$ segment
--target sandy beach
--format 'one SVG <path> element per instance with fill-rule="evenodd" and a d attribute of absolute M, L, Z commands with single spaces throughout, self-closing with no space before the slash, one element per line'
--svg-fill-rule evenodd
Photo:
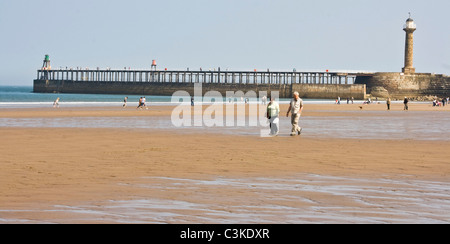
<path fill-rule="evenodd" d="M 417 138 L 362 136 L 355 135 L 349 137 L 307 133 L 294 137 L 288 136 L 289 128 L 284 126 L 279 137 L 261 137 L 256 133 L 240 133 L 245 127 L 238 130 L 212 129 L 205 132 L 201 129 L 172 129 L 168 126 L 155 128 L 151 126 L 139 128 L 131 126 L 118 127 L 76 126 L 77 118 L 89 118 L 93 121 L 107 121 L 114 118 L 126 125 L 129 121 L 141 118 L 155 118 L 159 121 L 170 121 L 172 106 L 158 106 L 142 111 L 112 107 L 90 108 L 83 107 L 67 108 L 0 109 L 0 120 L 3 124 L 0 128 L 0 223 L 401 223 L 450 223 L 450 168 L 449 131 L 437 131 L 435 139 Z M 315 119 L 346 120 L 358 124 L 363 117 L 371 119 L 382 115 L 385 123 L 376 122 L 381 133 L 389 124 L 389 119 L 414 120 L 423 113 L 448 120 L 435 123 L 450 123 L 450 106 L 435 108 L 428 104 L 410 104 L 410 111 L 404 112 L 402 104 L 396 102 L 388 112 L 385 105 L 355 105 L 314 104 L 306 106 L 300 122 L 304 119 L 313 128 Z M 67 127 L 38 122 L 55 120 L 75 124 Z M 284 115 L 287 107 L 283 105 L 281 110 Z M 288 118 L 282 118 L 287 126 Z"/>

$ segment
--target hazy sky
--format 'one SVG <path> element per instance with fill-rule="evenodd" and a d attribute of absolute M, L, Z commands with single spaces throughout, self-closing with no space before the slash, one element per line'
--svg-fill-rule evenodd
<path fill-rule="evenodd" d="M 429 0 L 425 1 L 411 0 L 346 0 L 342 1 L 328 0 L 305 1 L 295 0 L 168 0 L 161 1 L 141 0 L 0 0 L 0 85 L 31 85 L 36 76 L 36 70 L 41 68 L 45 53 L 50 55 L 52 68 L 66 67 L 115 68 L 131 67 L 137 69 L 149 69 L 152 59 L 157 59 L 158 68 L 199 70 L 218 67 L 239 70 L 267 69 L 276 70 L 361 70 L 385 72 L 400 72 L 403 66 L 405 34 L 402 29 L 410 11 L 416 23 L 414 65 L 418 72 L 450 74 L 450 27 L 449 22 L 450 0 Z"/>

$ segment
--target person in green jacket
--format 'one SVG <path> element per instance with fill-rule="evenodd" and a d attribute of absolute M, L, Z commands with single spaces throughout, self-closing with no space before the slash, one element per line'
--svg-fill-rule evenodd
<path fill-rule="evenodd" d="M 274 97 L 272 97 L 271 96 L 270 101 L 267 107 L 267 113 L 266 115 L 269 120 L 271 130 L 270 135 L 275 136 L 277 136 L 279 132 L 279 113 L 280 111 L 279 104 L 276 102 Z"/>

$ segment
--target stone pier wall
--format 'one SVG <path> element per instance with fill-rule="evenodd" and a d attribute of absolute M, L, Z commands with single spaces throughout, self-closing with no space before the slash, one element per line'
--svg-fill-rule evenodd
<path fill-rule="evenodd" d="M 405 97 L 411 97 L 432 96 L 445 97 L 450 96 L 450 76 L 426 73 L 414 73 L 410 74 L 402 73 L 376 73 L 372 76 L 365 76 L 357 77 L 355 83 L 358 84 L 367 84 L 367 93 L 377 97 L 390 97 L 399 99 Z"/>
<path fill-rule="evenodd" d="M 353 84 L 347 85 L 337 84 L 292 84 L 292 92 L 299 91 L 300 97 L 305 98 L 333 99 L 336 99 L 337 97 L 346 98 L 352 98 L 360 100 L 365 99 L 366 95 L 366 84 L 360 84 L 359 85 Z"/>

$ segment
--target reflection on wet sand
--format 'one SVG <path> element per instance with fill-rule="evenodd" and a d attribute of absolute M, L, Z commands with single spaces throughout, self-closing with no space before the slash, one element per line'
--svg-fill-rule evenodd
<path fill-rule="evenodd" d="M 64 214 L 78 215 L 78 222 L 133 223 L 327 223 L 450 223 L 450 183 L 419 180 L 367 179 L 307 174 L 301 174 L 294 178 L 219 178 L 204 180 L 161 177 L 143 177 L 139 183 L 133 185 L 120 183 L 125 188 L 142 188 L 148 191 L 167 191 L 166 197 L 136 196 L 131 199 L 112 199 L 102 202 L 95 201 L 76 206 L 56 205 L 40 210 L 0 210 L 3 215 L 25 212 L 29 215 L 34 211 L 53 213 L 54 219 L 48 220 L 49 223 L 63 221 Z M 40 221 L 28 220 L 0 219 L 0 223 L 18 222 L 31 223 Z M 222 194 L 221 188 L 226 188 L 227 194 Z"/>

